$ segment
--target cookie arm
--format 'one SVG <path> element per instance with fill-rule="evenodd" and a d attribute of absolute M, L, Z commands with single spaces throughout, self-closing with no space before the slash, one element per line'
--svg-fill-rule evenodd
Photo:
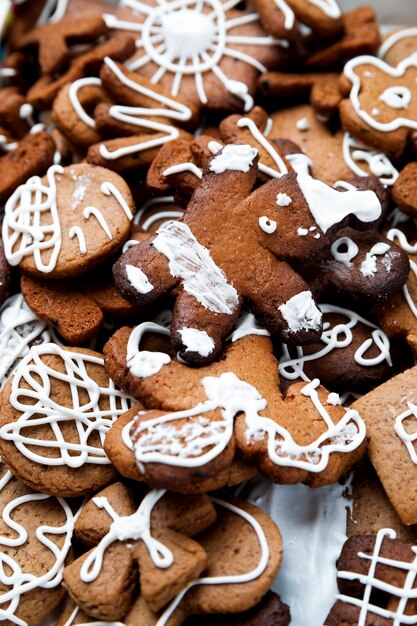
<path fill-rule="evenodd" d="M 152 244 L 154 238 L 149 238 L 127 249 L 113 266 L 113 275 L 116 286 L 124 297 L 130 301 L 141 306 L 147 305 L 153 302 L 160 296 L 174 287 L 179 280 L 172 276 L 169 269 L 168 259 L 154 248 Z"/>
<path fill-rule="evenodd" d="M 298 344 L 307 343 L 317 340 L 320 336 L 322 331 L 321 313 L 317 307 L 308 286 L 301 277 L 286 262 L 280 261 L 264 250 L 261 260 L 253 259 L 251 270 L 251 280 L 246 282 L 245 295 L 250 301 L 253 311 L 258 318 L 273 335 L 281 337 L 285 342 Z"/>

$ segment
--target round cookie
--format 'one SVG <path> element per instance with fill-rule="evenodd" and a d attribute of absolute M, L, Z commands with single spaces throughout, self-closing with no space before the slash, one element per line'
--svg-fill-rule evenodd
<path fill-rule="evenodd" d="M 15 479 L 5 465 L 0 464 L 0 619 L 3 625 L 24 624 L 35 626 L 44 620 L 62 599 L 64 591 L 61 584 L 63 568 L 72 561 L 71 541 L 74 524 L 74 516 L 68 504 L 61 498 L 56 498 L 33 492 L 27 487 Z"/>
<path fill-rule="evenodd" d="M 52 165 L 44 178 L 33 177 L 16 189 L 6 204 L 3 226 L 3 236 L 6 258 L 11 265 L 18 265 L 22 271 L 42 278 L 68 278 L 82 274 L 106 259 L 119 249 L 128 236 L 135 207 L 128 186 L 118 175 L 106 169 L 83 163 L 65 167 Z"/>
<path fill-rule="evenodd" d="M 100 354 L 86 349 L 65 349 L 50 343 L 32 347 L 4 388 L 0 397 L 1 414 L 0 423 L 0 450 L 2 457 L 18 478 L 36 490 L 54 495 L 75 496 L 84 494 L 104 486 L 116 475 L 103 450 L 105 436 L 114 420 L 129 408 L 128 396 L 116 388 L 104 370 L 104 362 Z"/>

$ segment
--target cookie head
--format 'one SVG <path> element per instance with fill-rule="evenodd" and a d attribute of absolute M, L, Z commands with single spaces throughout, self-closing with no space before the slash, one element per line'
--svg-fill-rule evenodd
<path fill-rule="evenodd" d="M 22 271 L 41 277 L 62 278 L 78 275 L 95 266 L 118 249 L 127 238 L 134 210 L 133 201 L 126 183 L 116 174 L 102 168 L 86 164 L 77 164 L 64 168 L 59 165 L 52 165 L 44 178 L 34 176 L 15 190 L 6 205 L 3 232 L 6 258 L 11 265 L 18 265 Z"/>

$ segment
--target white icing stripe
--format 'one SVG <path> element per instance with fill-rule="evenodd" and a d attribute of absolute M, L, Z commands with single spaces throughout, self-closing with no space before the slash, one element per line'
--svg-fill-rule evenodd
<path fill-rule="evenodd" d="M 274 0 L 274 2 L 279 9 L 284 15 L 284 28 L 290 31 L 293 27 L 295 22 L 295 14 L 285 1 L 286 0 Z"/>
<path fill-rule="evenodd" d="M 279 178 L 288 173 L 288 168 L 284 160 L 280 156 L 275 149 L 262 134 L 254 122 L 254 121 L 249 118 L 242 118 L 237 122 L 238 128 L 248 128 L 254 139 L 256 141 L 260 144 L 269 155 L 275 164 L 277 169 L 273 169 L 260 162 L 258 164 L 259 170 L 274 178 Z"/>
<path fill-rule="evenodd" d="M 402 249 L 409 254 L 417 254 L 417 243 L 413 245 L 410 244 L 405 234 L 400 230 L 392 227 L 387 234 L 387 239 L 394 241 L 396 240 Z M 408 284 L 405 284 L 402 288 L 403 295 L 413 315 L 417 318 L 417 306 L 412 297 L 409 290 Z M 417 280 L 417 264 L 410 258 L 410 272 Z"/>
<path fill-rule="evenodd" d="M 353 173 L 358 176 L 367 176 L 370 174 L 358 165 L 358 162 L 363 162 L 368 165 L 370 173 L 378 177 L 381 183 L 387 185 L 392 185 L 398 177 L 399 173 L 388 158 L 386 154 L 378 152 L 354 138 L 345 132 L 343 138 L 343 157 L 346 164 Z"/>
<path fill-rule="evenodd" d="M 165 169 L 161 174 L 165 177 L 175 174 L 185 172 L 189 172 L 195 175 L 197 178 L 202 179 L 203 173 L 201 169 L 197 167 L 194 163 L 188 162 L 177 164 Z"/>
<path fill-rule="evenodd" d="M 390 352 L 390 343 L 388 338 L 382 330 L 353 311 L 333 305 L 320 304 L 320 308 L 323 314 L 337 314 L 346 317 L 348 321 L 344 323 L 339 323 L 333 326 L 326 322 L 320 340 L 324 347 L 315 353 L 305 355 L 301 346 L 296 346 L 297 358 L 291 359 L 287 346 L 283 343 L 283 354 L 279 367 L 280 375 L 289 380 L 300 378 L 306 381 L 310 380 L 303 371 L 304 363 L 318 359 L 326 355 L 335 349 L 344 348 L 351 344 L 353 337 L 352 331 L 359 322 L 372 329 L 371 338 L 367 339 L 355 352 L 354 359 L 361 366 L 374 366 L 386 361 L 390 367 L 392 363 Z M 373 343 L 381 351 L 375 358 L 367 358 L 363 356 Z"/>
<path fill-rule="evenodd" d="M 351 452 L 359 446 L 365 437 L 365 424 L 357 412 L 349 409 L 341 420 L 335 424 L 319 399 L 316 389 L 320 382 L 316 379 L 302 389 L 301 393 L 311 398 L 314 406 L 326 425 L 326 431 L 310 444 L 300 445 L 295 442 L 291 434 L 274 420 L 258 414 L 267 407 L 267 402 L 251 384 L 239 379 L 233 372 L 227 372 L 218 377 L 205 377 L 201 381 L 208 399 L 188 410 L 169 413 L 135 425 L 135 456 L 138 464 L 151 463 L 160 463 L 180 467 L 200 467 L 217 457 L 228 445 L 233 433 L 233 419 L 240 412 L 245 414 L 247 444 L 266 439 L 269 459 L 276 465 L 288 467 L 295 467 L 313 472 L 320 472 L 327 466 L 330 454 L 334 452 Z M 203 414 L 221 409 L 222 420 L 205 419 Z M 169 425 L 174 420 L 184 420 L 183 425 L 178 427 Z"/>
<path fill-rule="evenodd" d="M 75 517 L 66 501 L 62 498 L 53 498 L 61 507 L 66 519 L 65 523 L 59 526 L 50 526 L 43 524 L 36 529 L 36 538 L 42 546 L 52 554 L 53 558 L 52 564 L 43 575 L 37 576 L 31 573 L 31 562 L 23 564 L 18 562 L 19 547 L 24 545 L 28 539 L 28 531 L 15 518 L 14 511 L 20 507 L 33 502 L 48 500 L 52 496 L 36 493 L 29 494 L 15 498 L 4 507 L 2 515 L 3 531 L 0 535 L 0 546 L 14 548 L 16 553 L 16 560 L 6 551 L 0 551 L 0 582 L 2 586 L 2 593 L 0 593 L 0 620 L 9 621 L 20 626 L 25 626 L 26 622 L 16 616 L 22 594 L 27 593 L 36 588 L 53 589 L 61 583 L 66 558 L 71 547 L 71 542 L 74 526 Z M 0 490 L 4 489 L 12 478 L 11 471 L 6 471 L 0 482 Z M 51 539 L 51 535 L 55 536 L 61 540 L 58 545 Z M 8 603 L 7 608 L 2 608 Z"/>
<path fill-rule="evenodd" d="M 417 453 L 414 444 L 417 439 L 417 432 L 407 432 L 403 421 L 410 417 L 417 418 L 417 406 L 412 402 L 407 402 L 408 409 L 395 418 L 394 429 L 398 437 L 402 440 L 406 447 L 412 462 L 417 465 Z"/>
<path fill-rule="evenodd" d="M 166 221 L 168 220 L 181 218 L 185 212 L 182 210 L 173 210 L 171 211 L 160 211 L 148 217 L 141 225 L 142 230 L 148 231 L 151 226 L 156 222 L 162 220 Z"/>
<path fill-rule="evenodd" d="M 108 533 L 105 535 L 84 561 L 80 570 L 80 578 L 85 584 L 97 579 L 100 573 L 106 549 L 115 541 L 142 540 L 148 550 L 150 558 L 157 568 L 167 569 L 174 563 L 173 553 L 163 544 L 151 536 L 151 516 L 153 508 L 164 495 L 166 490 L 151 490 L 142 501 L 136 512 L 129 516 L 119 516 L 110 504 L 106 497 L 94 497 L 93 501 L 97 508 L 105 510 L 113 520 Z"/>
<path fill-rule="evenodd" d="M 124 626 L 126 625 L 118 621 L 109 623 L 108 621 L 93 621 L 86 623 L 77 623 L 77 626 Z M 80 609 L 77 605 L 72 612 L 70 616 L 63 626 L 73 626 L 75 619 L 79 612 Z"/>
<path fill-rule="evenodd" d="M 308 173 L 308 167 L 310 160 L 304 154 L 286 156 L 297 173 L 297 181 L 308 205 L 310 211 L 321 230 L 325 233 L 333 226 L 339 223 L 347 216 L 354 215 L 361 221 L 367 223 L 374 221 L 381 215 L 381 204 L 376 194 L 368 189 L 364 191 L 355 189 L 340 192 L 321 181 L 312 177 Z"/>
<path fill-rule="evenodd" d="M 170 355 L 160 352 L 153 352 L 140 350 L 140 343 L 144 334 L 148 332 L 153 332 L 169 336 L 170 332 L 168 328 L 152 322 L 144 322 L 135 327 L 131 333 L 128 340 L 126 361 L 128 369 L 132 375 L 138 378 L 147 378 L 156 374 L 162 369 L 163 365 L 168 364 L 171 360 Z"/>
<path fill-rule="evenodd" d="M 83 230 L 79 227 L 78 226 L 74 226 L 69 229 L 68 236 L 71 240 L 72 238 L 77 237 L 79 244 L 80 254 L 84 255 L 87 253 L 87 249 L 85 237 Z"/>
<path fill-rule="evenodd" d="M 260 551 L 260 557 L 258 565 L 252 570 L 243 574 L 218 576 L 214 577 L 203 577 L 196 580 L 187 585 L 168 606 L 158 620 L 155 626 L 164 626 L 168 623 L 169 619 L 175 610 L 189 590 L 196 586 L 205 585 L 244 584 L 256 579 L 264 572 L 267 567 L 269 560 L 269 546 L 264 531 L 258 521 L 251 515 L 242 509 L 223 500 L 212 497 L 213 502 L 217 505 L 225 508 L 235 514 L 241 517 L 250 524 L 258 539 Z"/>
<path fill-rule="evenodd" d="M 37 269 L 42 272 L 49 273 L 55 268 L 62 241 L 60 224 L 56 201 L 56 185 L 55 176 L 65 171 L 60 165 L 53 165 L 48 170 L 47 174 L 48 186 L 42 185 L 40 177 L 36 176 L 29 178 L 27 182 L 17 188 L 6 203 L 2 231 L 5 255 L 9 264 L 15 266 L 19 264 L 25 256 L 33 255 Z M 42 257 L 42 250 L 51 250 L 48 262 L 44 264 Z M 46 222 L 42 223 L 43 215 L 48 215 Z"/>
<path fill-rule="evenodd" d="M 197 352 L 201 357 L 206 357 L 213 352 L 215 345 L 213 339 L 209 336 L 207 332 L 193 328 L 188 328 L 184 327 L 178 330 L 179 335 L 180 334 L 182 343 L 185 345 L 187 352 Z"/>
<path fill-rule="evenodd" d="M 361 552 L 357 554 L 359 558 L 369 562 L 369 568 L 367 574 L 360 574 L 356 572 L 344 571 L 338 571 L 338 578 L 351 581 L 358 580 L 364 588 L 362 597 L 356 598 L 341 594 L 336 595 L 337 600 L 358 607 L 360 611 L 357 625 L 362 626 L 369 622 L 370 616 L 376 615 L 392 621 L 392 626 L 400 626 L 404 624 L 417 624 L 417 613 L 410 614 L 409 609 L 410 605 L 409 600 L 417 598 L 417 591 L 415 587 L 417 573 L 417 547 L 413 546 L 411 550 L 416 555 L 412 562 L 384 557 L 380 554 L 384 538 L 396 539 L 396 532 L 391 529 L 384 528 L 379 530 L 375 540 L 375 544 L 372 556 Z M 392 568 L 398 568 L 405 573 L 403 587 L 385 582 L 377 577 L 377 567 L 379 563 Z M 397 601 L 395 610 L 390 610 L 377 605 L 372 600 L 374 591 L 381 591 L 387 594 Z"/>
<path fill-rule="evenodd" d="M 84 207 L 83 214 L 84 219 L 88 220 L 91 215 L 93 215 L 107 236 L 110 240 L 113 238 L 105 218 L 100 210 L 92 206 Z"/>
<path fill-rule="evenodd" d="M 358 116 L 374 129 L 384 132 L 390 132 L 402 127 L 407 127 L 417 129 L 417 120 L 410 118 L 401 117 L 395 118 L 389 122 L 379 122 L 375 118 L 362 108 L 359 96 L 361 89 L 361 79 L 357 74 L 355 70 L 362 65 L 371 65 L 391 77 L 403 77 L 410 68 L 417 68 L 417 57 L 411 56 L 400 62 L 396 68 L 389 65 L 376 57 L 368 55 L 363 55 L 352 59 L 344 66 L 344 74 L 352 83 L 350 95 L 350 100 Z"/>
<path fill-rule="evenodd" d="M 47 0 L 36 22 L 36 26 L 42 25 L 46 23 L 54 23 L 62 19 L 66 13 L 68 2 L 70 0 Z"/>
<path fill-rule="evenodd" d="M 149 200 L 145 201 L 140 210 L 136 212 L 136 213 L 133 219 L 133 223 L 137 225 L 139 224 L 143 216 L 146 212 L 148 210 L 155 205 L 160 204 L 175 204 L 174 196 L 162 196 L 160 197 L 150 198 Z"/>
<path fill-rule="evenodd" d="M 342 237 L 333 242 L 330 250 L 333 257 L 337 262 L 341 263 L 347 267 L 351 265 L 351 261 L 356 257 L 359 252 L 359 248 L 355 242 L 351 238 L 347 237 Z M 347 248 L 345 252 L 340 252 L 339 248 L 343 246 Z"/>
<path fill-rule="evenodd" d="M 227 170 L 248 172 L 252 164 L 254 159 L 258 154 L 258 150 L 247 144 L 228 144 L 223 147 L 220 153 L 213 158 L 210 163 L 209 170 L 217 174 L 223 173 Z M 214 146 L 209 145 L 213 142 L 210 142 L 208 146 L 210 151 Z"/>
<path fill-rule="evenodd" d="M 12 388 L 9 402 L 13 408 L 21 414 L 16 421 L 0 427 L 0 436 L 7 441 L 12 441 L 19 452 L 27 458 L 42 465 L 53 466 L 82 467 L 85 463 L 108 464 L 109 461 L 102 447 L 106 434 L 117 417 L 129 409 L 130 399 L 127 394 L 117 389 L 110 378 L 107 386 L 102 387 L 88 374 L 87 366 L 91 364 L 103 366 L 105 361 L 101 358 L 64 349 L 55 344 L 49 343 L 32 347 L 28 354 L 20 361 L 12 381 Z M 71 400 L 69 406 L 62 406 L 50 397 L 52 384 L 54 379 L 64 382 L 70 388 Z M 46 440 L 23 434 L 26 428 L 32 431 L 37 427 L 49 425 L 55 438 Z M 80 443 L 66 441 L 59 426 L 68 422 L 74 423 Z M 64 372 L 60 372 L 45 364 L 42 357 L 56 355 L 64 366 Z M 51 448 L 60 453 L 55 457 L 47 457 L 33 450 L 34 445 L 38 448 Z M 94 431 L 99 434 L 100 446 L 93 446 L 87 442 Z M 79 395 L 79 388 L 87 394 L 87 399 L 82 400 Z"/>
<path fill-rule="evenodd" d="M 388 53 L 396 43 L 400 42 L 402 39 L 414 37 L 416 38 L 416 52 L 417 50 L 417 27 L 412 27 L 414 28 L 409 28 L 400 30 L 394 33 L 387 38 L 382 44 L 378 52 L 378 57 L 384 60 Z"/>
<path fill-rule="evenodd" d="M 100 79 L 95 77 L 85 77 L 87 78 L 82 78 L 75 81 L 71 84 L 68 93 L 69 99 L 72 106 L 74 110 L 80 119 L 90 128 L 95 129 L 96 125 L 94 118 L 88 115 L 79 100 L 78 95 L 79 90 L 92 85 L 99 86 L 103 85 Z"/>
<path fill-rule="evenodd" d="M 38 318 L 32 310 L 27 305 L 21 294 L 17 294 L 7 299 L 0 310 L 0 383 L 3 387 L 12 368 L 16 367 L 18 360 L 27 355 L 32 342 L 41 343 L 49 343 L 51 339 L 46 323 Z"/>
<path fill-rule="evenodd" d="M 112 195 L 117 201 L 120 205 L 126 216 L 130 222 L 133 218 L 133 215 L 126 201 L 121 193 L 117 187 L 112 183 L 107 181 L 103 183 L 100 187 L 101 192 L 105 195 L 108 196 Z"/>
<path fill-rule="evenodd" d="M 333 19 L 337 19 L 341 17 L 342 13 L 340 8 L 335 0 L 308 0 L 309 3 L 312 4 L 318 8 L 329 17 Z"/>
<path fill-rule="evenodd" d="M 131 284 L 139 293 L 144 294 L 148 293 L 154 289 L 148 278 L 140 268 L 130 265 L 126 265 L 126 274 L 128 279 Z"/>
<path fill-rule="evenodd" d="M 168 259 L 171 275 L 181 279 L 185 291 L 192 296 L 206 308 L 217 313 L 232 314 L 239 305 L 239 298 L 235 288 L 228 282 L 224 273 L 214 262 L 207 248 L 201 245 L 186 224 L 181 222 L 169 222 L 158 229 L 157 234 L 153 242 L 153 247 Z"/>

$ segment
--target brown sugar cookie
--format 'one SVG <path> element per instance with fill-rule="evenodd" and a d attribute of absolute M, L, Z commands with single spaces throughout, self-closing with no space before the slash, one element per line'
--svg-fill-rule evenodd
<path fill-rule="evenodd" d="M 417 85 L 417 59 L 412 56 L 401 61 L 397 67 L 392 67 L 380 59 L 368 56 L 360 56 L 349 61 L 345 66 L 342 86 L 348 96 L 340 105 L 340 114 L 343 127 L 354 136 L 368 144 L 399 157 L 405 149 L 408 138 L 417 127 L 415 120 L 417 113 L 416 105 Z"/>
<path fill-rule="evenodd" d="M 17 188 L 6 204 L 3 226 L 3 236 L 6 258 L 11 265 L 19 265 L 21 270 L 40 278 L 67 278 L 79 275 L 103 261 L 121 247 L 128 235 L 134 210 L 134 205 L 128 186 L 116 173 L 87 164 L 76 164 L 65 168 L 58 165 L 51 166 L 45 178 L 32 177 L 23 185 Z M 39 193 L 43 199 L 41 211 L 37 212 L 34 208 Z"/>
<path fill-rule="evenodd" d="M 63 568 L 73 560 L 71 545 L 74 522 L 74 515 L 69 505 L 61 498 L 56 498 L 34 492 L 14 478 L 5 465 L 1 463 L 0 470 L 0 547 L 1 551 L 0 598 L 0 615 L 2 623 L 6 626 L 25 623 L 29 626 L 35 626 L 41 622 L 56 608 L 63 597 L 64 590 L 61 585 Z"/>
<path fill-rule="evenodd" d="M 0 182 L 0 202 L 3 203 L 9 198 L 18 186 L 22 184 L 30 177 L 36 175 L 42 176 L 53 163 L 55 151 L 55 143 L 48 133 L 42 131 L 34 134 L 28 134 L 19 142 L 16 148 L 0 156 L 0 163 L 2 172 L 2 176 Z"/>
<path fill-rule="evenodd" d="M 216 516 L 215 508 L 207 495 L 183 496 L 162 491 L 152 490 L 139 500 L 135 500 L 131 491 L 121 483 L 115 483 L 92 498 L 85 506 L 76 524 L 76 536 L 93 549 L 78 559 L 64 571 L 64 584 L 77 604 L 88 614 L 99 619 L 121 619 L 129 610 L 138 588 L 138 572 L 140 576 L 141 595 L 152 609 L 157 611 L 173 599 L 182 588 L 200 576 L 207 564 L 207 556 L 203 548 L 190 538 L 199 534 L 215 522 Z M 110 579 L 112 591 L 108 593 Z"/>
<path fill-rule="evenodd" d="M 142 597 L 138 599 L 125 619 L 126 624 L 142 624 L 148 626 L 154 626 L 160 621 L 170 624 L 182 624 L 188 615 L 197 615 L 204 621 L 203 614 L 225 613 L 229 615 L 242 612 L 256 606 L 269 588 L 280 566 L 282 551 L 282 542 L 279 531 L 274 522 L 260 509 L 246 502 L 233 498 L 224 499 L 214 498 L 218 520 L 197 538 L 208 554 L 208 566 L 202 577 L 191 583 L 164 609 L 158 613 L 153 612 Z"/>
<path fill-rule="evenodd" d="M 87 296 L 67 283 L 60 281 L 40 281 L 28 276 L 22 276 L 20 285 L 22 293 L 28 305 L 39 317 L 54 325 L 59 334 L 68 345 L 82 345 L 94 338 L 102 326 L 103 322 L 103 315 L 99 306 Z"/>
<path fill-rule="evenodd" d="M 22 360 L 1 393 L 1 432 L 0 447 L 2 457 L 18 478 L 35 489 L 55 495 L 74 496 L 91 492 L 107 484 L 115 475 L 115 471 L 108 461 L 102 446 L 107 432 L 112 422 L 129 408 L 128 396 L 116 388 L 105 372 L 101 355 L 88 349 L 64 349 L 55 344 L 49 343 L 33 346 Z"/>
<path fill-rule="evenodd" d="M 231 454 L 237 445 L 246 462 L 255 463 L 272 481 L 288 483 L 304 481 L 316 486 L 334 482 L 363 451 L 364 430 L 359 417 L 327 402 L 327 395 L 317 380 L 309 385 L 299 384 L 291 387 L 285 400 L 280 393 L 276 358 L 272 354 L 272 343 L 268 337 L 255 336 L 249 320 L 249 328 L 236 330 L 236 341 L 229 344 L 221 360 L 199 369 L 191 368 L 171 359 L 167 354 L 138 349 L 142 334 L 148 330 L 152 332 L 158 331 L 157 324 L 143 324 L 130 333 L 128 328 L 119 329 L 105 346 L 106 365 L 112 378 L 145 404 L 147 412 L 135 406 L 115 424 L 106 441 L 106 450 L 122 473 L 135 478 L 132 454 L 128 455 L 127 449 L 133 446 L 140 475 L 154 487 L 165 487 L 181 492 L 189 487 L 205 489 L 203 478 L 219 477 L 235 457 Z M 333 423 L 327 438 L 325 423 L 317 419 L 318 411 L 327 414 Z M 332 427 L 339 432 L 344 445 L 332 447 Z M 252 365 L 257 362 L 263 362 L 263 376 L 259 376 Z M 345 419 L 356 432 L 354 439 L 347 436 Z M 240 410 L 246 417 L 233 422 Z M 308 453 L 314 449 L 314 456 Z"/>
<path fill-rule="evenodd" d="M 370 459 L 391 502 L 403 523 L 407 525 L 417 523 L 417 513 L 414 484 L 417 473 L 417 458 L 414 446 L 415 437 L 415 407 L 414 403 L 416 390 L 416 367 L 402 373 L 370 392 L 354 403 L 352 407 L 360 412 L 366 424 Z"/>
<path fill-rule="evenodd" d="M 417 175 L 417 162 L 410 162 L 402 169 L 392 188 L 392 197 L 397 206 L 411 217 L 417 217 L 416 187 Z"/>
<path fill-rule="evenodd" d="M 394 31 L 385 36 L 380 48 L 378 52 L 378 56 L 387 63 L 393 66 L 397 66 L 399 62 L 412 55 L 417 51 L 417 32 L 415 28 L 411 27 Z"/>

